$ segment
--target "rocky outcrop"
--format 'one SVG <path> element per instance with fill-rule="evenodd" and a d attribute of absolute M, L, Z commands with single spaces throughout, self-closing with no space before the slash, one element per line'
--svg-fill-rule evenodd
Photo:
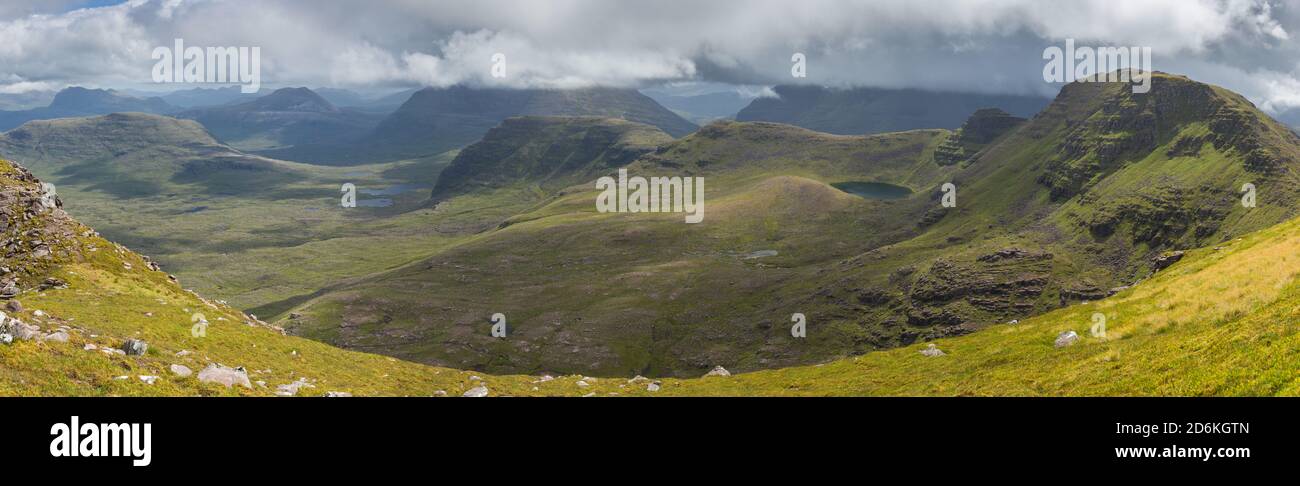
<path fill-rule="evenodd" d="M 1152 259 L 1152 268 L 1153 272 L 1157 272 L 1166 268 L 1181 260 L 1184 255 L 1184 251 L 1174 251 L 1158 255 Z"/>
<path fill-rule="evenodd" d="M 977 111 L 955 132 L 936 148 L 934 157 L 937 164 L 944 165 L 952 165 L 964 162 L 971 159 L 985 146 L 997 138 L 1025 122 L 1025 118 L 1016 117 L 996 108 L 985 108 Z"/>

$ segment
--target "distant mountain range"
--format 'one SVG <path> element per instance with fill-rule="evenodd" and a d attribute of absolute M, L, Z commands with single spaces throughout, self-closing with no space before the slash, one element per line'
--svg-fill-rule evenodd
<path fill-rule="evenodd" d="M 549 116 L 595 116 L 616 118 L 652 125 L 675 137 L 691 133 L 697 126 L 660 105 L 650 98 L 633 89 L 599 88 L 560 90 L 478 88 L 465 86 L 455 86 L 446 88 L 425 88 L 415 93 L 398 109 L 385 118 L 369 133 L 354 143 L 325 143 L 315 146 L 264 152 L 268 156 L 289 160 L 329 164 L 354 164 L 360 161 L 380 161 L 425 157 L 465 146 L 478 140 L 489 130 L 509 117 L 530 115 Z"/>
<path fill-rule="evenodd" d="M 880 133 L 929 128 L 957 129 L 970 114 L 981 108 L 999 108 L 1014 116 L 1029 117 L 1042 110 L 1052 101 L 1048 98 L 1025 96 L 933 92 L 910 89 L 856 88 L 846 89 L 811 86 L 784 85 L 773 88 L 778 97 L 757 98 L 735 116 L 736 121 L 765 121 L 789 124 L 827 133 L 848 135 Z"/>
<path fill-rule="evenodd" d="M 319 144 L 354 139 L 372 129 L 379 120 L 381 115 L 355 110 L 339 108 L 308 88 L 281 88 L 267 95 L 241 103 L 188 110 L 178 113 L 178 117 L 196 120 L 223 142 L 245 151 L 263 151 L 309 144 Z"/>
<path fill-rule="evenodd" d="M 254 93 L 246 94 L 241 92 L 241 88 L 237 86 L 209 88 L 195 88 L 175 91 L 158 96 L 172 105 L 182 109 L 199 107 L 224 105 L 253 99 L 263 95 Z M 140 96 L 145 96 L 141 93 L 131 93 Z"/>
<path fill-rule="evenodd" d="M 122 112 L 138 112 L 158 114 L 164 114 L 176 111 L 176 107 L 157 97 L 142 98 L 129 95 L 114 90 L 94 89 L 71 87 L 58 92 L 48 106 L 20 111 L 0 111 L 0 131 L 12 129 L 28 121 L 59 118 L 99 115 Z"/>

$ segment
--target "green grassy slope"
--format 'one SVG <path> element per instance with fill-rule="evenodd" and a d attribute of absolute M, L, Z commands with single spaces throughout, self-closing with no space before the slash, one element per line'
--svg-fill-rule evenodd
<path fill-rule="evenodd" d="M 1295 220 L 1209 248 L 1191 251 L 1184 260 L 1125 291 L 1104 300 L 1071 306 L 1014 324 L 997 325 L 966 336 L 932 341 L 945 355 L 932 358 L 921 354 L 925 343 L 817 365 L 698 380 L 665 380 L 664 393 L 689 395 L 1029 395 L 1033 396 L 1132 395 L 1219 396 L 1228 395 L 1300 395 L 1300 382 L 1294 371 L 1300 367 L 1300 328 L 1293 322 L 1300 309 L 1300 290 L 1295 279 L 1300 275 L 1300 221 Z M 1059 348 L 1053 345 L 1057 335 L 1072 330 L 1082 338 L 1075 345 Z M 1090 332 L 1096 312 L 1106 316 L 1105 336 L 1096 337 Z"/>
<path fill-rule="evenodd" d="M 427 194 L 454 153 L 424 159 L 351 167 L 322 167 L 251 156 L 219 143 L 195 122 L 147 114 L 131 113 L 92 117 L 32 122 L 0 136 L 0 153 L 24 164 L 44 180 L 55 184 L 67 203 L 67 210 L 114 241 L 153 256 L 169 272 L 179 276 L 203 294 L 270 318 L 298 300 L 332 283 L 401 265 L 473 233 L 489 228 L 536 203 L 533 194 L 461 197 L 434 208 L 427 206 Z M 341 184 L 355 183 L 362 206 L 345 210 L 339 206 Z M 391 206 L 364 205 L 390 199 Z"/>
<path fill-rule="evenodd" d="M 462 150 L 447 168 L 440 173 L 432 194 L 435 201 L 445 200 L 454 195 L 492 190 L 517 184 L 529 186 L 546 193 L 554 192 L 567 186 L 586 183 L 627 164 L 639 157 L 672 140 L 671 136 L 652 126 L 617 119 L 593 117 L 529 117 L 509 118 L 485 134 L 483 139 Z"/>
<path fill-rule="evenodd" d="M 582 372 L 612 375 L 686 373 L 724 361 L 731 364 L 743 359 L 752 367 L 794 362 L 807 356 L 767 345 L 779 337 L 790 306 L 808 299 L 805 281 L 814 279 L 822 265 L 848 258 L 911 233 L 913 222 L 893 216 L 902 205 L 889 201 L 868 201 L 830 187 L 830 183 L 867 178 L 923 190 L 936 184 L 946 170 L 924 157 L 949 132 L 923 131 L 865 137 L 830 136 L 779 124 L 714 124 L 653 156 L 678 161 L 686 154 L 701 157 L 671 172 L 643 159 L 629 170 L 643 175 L 695 174 L 706 178 L 705 224 L 686 225 L 681 214 L 597 214 L 590 190 L 566 192 L 546 204 L 511 219 L 508 227 L 477 237 L 393 271 L 340 286 L 296 310 L 302 318 L 279 321 L 294 332 L 345 347 L 375 351 L 426 362 L 497 371 Z M 505 312 L 518 338 L 502 342 L 488 337 L 489 315 Z M 821 155 L 815 164 L 798 163 L 811 152 Z M 834 347 L 821 347 L 820 356 L 833 357 Z M 860 229 L 865 225 L 877 230 L 867 235 Z"/>
<path fill-rule="evenodd" d="M 923 357 L 920 344 L 816 365 L 719 377 L 656 380 L 659 391 L 648 391 L 650 380 L 561 376 L 551 379 L 521 375 L 498 376 L 425 366 L 386 357 L 337 349 L 314 341 L 284 335 L 228 307 L 199 298 L 150 268 L 143 258 L 97 236 L 87 228 L 31 202 L 40 196 L 35 180 L 11 165 L 0 165 L 1 210 L 22 212 L 32 207 L 34 216 L 5 229 L 10 236 L 39 230 L 50 249 L 49 258 L 37 257 L 25 243 L 2 262 L 26 291 L 18 296 L 25 310 L 7 314 L 47 330 L 67 329 L 69 341 L 22 341 L 0 347 L 0 396 L 273 395 L 277 387 L 305 378 L 313 387 L 300 389 L 298 396 L 318 396 L 331 391 L 358 395 L 455 396 L 483 384 L 491 396 L 866 395 L 1297 395 L 1300 385 L 1293 372 L 1300 364 L 1298 328 L 1292 323 L 1300 302 L 1295 276 L 1300 275 L 1300 219 L 1189 253 L 1182 261 L 1112 298 L 1062 309 L 1015 324 L 990 327 L 970 335 L 933 341 L 945 356 Z M 168 367 L 176 363 L 197 371 L 212 362 L 249 369 L 251 388 L 221 386 L 171 374 Z M 127 338 L 147 340 L 151 349 L 142 356 L 110 354 L 86 346 L 117 347 Z M 1054 348 L 1052 340 L 1065 329 L 1079 332 L 1081 340 L 1070 347 Z M 1103 338 L 1089 334 L 1094 312 L 1106 315 L 1108 324 Z M 210 323 L 204 338 L 190 333 L 194 313 L 202 313 Z M 68 287 L 37 290 L 34 284 L 52 276 L 66 281 Z M 140 375 L 160 377 L 151 385 L 141 380 Z"/>
<path fill-rule="evenodd" d="M 706 222 L 687 226 L 678 215 L 596 214 L 593 191 L 567 193 L 510 220 L 511 226 L 463 242 L 401 268 L 331 289 L 299 309 L 304 318 L 283 324 L 295 332 L 337 344 L 430 363 L 494 371 L 543 371 L 690 376 L 718 364 L 743 371 L 810 363 L 974 331 L 992 324 L 1039 314 L 1073 303 L 1099 300 L 1148 275 L 1152 258 L 1164 251 L 1201 246 L 1284 221 L 1300 210 L 1294 173 L 1300 159 L 1296 137 L 1235 94 L 1177 76 L 1159 74 L 1149 95 L 1133 95 L 1126 85 L 1087 83 L 1070 84 L 1045 112 L 978 147 L 976 156 L 955 164 L 936 163 L 933 153 L 950 139 L 947 131 L 915 131 L 869 137 L 832 136 L 771 123 L 718 123 L 655 151 L 629 167 L 634 174 L 703 176 L 706 180 Z M 847 196 L 829 184 L 866 180 L 909 187 L 915 195 L 897 201 L 871 201 Z M 510 316 L 517 338 L 502 342 L 488 337 L 488 317 L 498 311 Z M 805 313 L 816 332 L 805 341 L 791 341 L 788 324 L 793 313 Z M 1241 208 L 1237 187 L 1252 180 L 1260 194 L 1258 208 Z M 940 208 L 939 185 L 950 180 L 959 187 L 956 208 Z"/>

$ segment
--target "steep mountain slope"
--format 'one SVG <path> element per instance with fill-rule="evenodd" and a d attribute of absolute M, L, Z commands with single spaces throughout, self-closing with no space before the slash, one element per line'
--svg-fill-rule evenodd
<path fill-rule="evenodd" d="M 9 130 L 31 120 L 44 120 L 60 118 L 99 115 L 122 112 L 139 112 L 161 114 L 176 111 L 174 107 L 157 97 L 141 98 L 127 95 L 113 90 L 89 89 L 78 87 L 70 87 L 59 92 L 47 107 L 38 108 L 21 111 L 0 111 L 0 130 Z"/>
<path fill-rule="evenodd" d="M 374 127 L 380 115 L 339 108 L 307 88 L 282 88 L 264 96 L 238 104 L 201 108 L 181 112 L 177 116 L 198 121 L 221 141 L 245 151 L 265 151 L 289 147 L 358 138 Z"/>
<path fill-rule="evenodd" d="M 857 88 L 847 89 L 785 85 L 773 88 L 778 97 L 757 98 L 735 116 L 736 121 L 766 121 L 790 124 L 818 131 L 839 134 L 870 134 L 926 128 L 957 128 L 971 113 L 983 108 L 999 108 L 1016 116 L 1029 117 L 1046 106 L 1051 99 L 1026 96 L 992 95 L 930 92 L 910 89 L 896 90 L 872 88 Z"/>
<path fill-rule="evenodd" d="M 416 92 L 396 111 L 385 117 L 370 134 L 357 142 L 324 144 L 311 147 L 301 147 L 288 151 L 266 153 L 276 157 L 317 163 L 346 164 L 362 161 L 383 161 L 430 156 L 471 144 L 508 117 L 532 115 L 551 116 L 592 116 L 618 118 L 654 126 L 678 138 L 698 128 L 635 90 L 606 88 L 555 90 L 477 88 L 457 85 L 447 88 L 426 88 Z"/>
<path fill-rule="evenodd" d="M 1297 213 L 1295 169 L 1300 151 L 1295 135 L 1230 91 L 1159 73 L 1149 94 L 1137 95 L 1122 84 L 1078 83 L 1067 86 L 1048 109 L 1026 123 L 981 111 L 956 138 L 948 131 L 917 131 L 866 137 L 830 136 L 773 124 L 717 123 L 641 158 L 629 167 L 633 174 L 702 176 L 707 180 L 705 222 L 687 226 L 679 214 L 595 214 L 595 192 L 567 192 L 546 205 L 511 219 L 510 225 L 396 270 L 327 292 L 299 310 L 303 320 L 284 324 L 303 335 L 426 362 L 497 371 L 575 371 L 606 374 L 692 375 L 719 364 L 741 370 L 788 366 L 960 334 L 1078 302 L 1099 300 L 1149 275 L 1162 252 L 1210 244 L 1284 221 Z M 893 200 L 846 198 L 847 183 L 901 185 L 913 195 Z M 513 339 L 488 338 L 486 315 L 505 313 L 515 325 Z M 786 324 L 796 312 L 807 316 L 812 330 L 806 342 L 792 339 Z M 973 155 L 956 162 L 937 159 L 953 144 L 969 144 Z M 1257 207 L 1242 207 L 1238 190 L 1248 181 L 1258 188 Z M 950 181 L 956 186 L 956 207 L 941 207 L 941 184 Z M 979 136 L 985 122 L 996 130 Z"/>
<path fill-rule="evenodd" d="M 488 132 L 482 140 L 464 149 L 440 175 L 432 194 L 435 202 L 455 194 L 501 187 L 521 182 L 550 193 L 571 185 L 586 183 L 629 163 L 659 146 L 673 141 L 671 136 L 651 126 L 616 119 L 592 117 L 539 117 L 529 116 L 508 119 Z"/>

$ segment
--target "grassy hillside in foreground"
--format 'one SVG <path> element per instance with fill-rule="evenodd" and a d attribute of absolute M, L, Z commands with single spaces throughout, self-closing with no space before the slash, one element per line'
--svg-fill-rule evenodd
<path fill-rule="evenodd" d="M 725 379 L 665 380 L 664 392 L 687 395 L 1147 395 L 1208 396 L 1231 395 L 1300 395 L 1300 327 L 1295 323 L 1300 310 L 1300 255 L 1300 221 L 1295 220 L 1213 247 L 1191 251 L 1183 261 L 1109 299 L 1065 308 L 1017 323 L 994 326 L 966 336 L 932 341 L 945 355 L 930 358 L 921 354 L 924 344 L 869 354 L 819 365 L 744 374 Z M 1075 331 L 1082 338 L 1074 345 L 1057 349 L 1052 342 L 1062 331 Z M 1092 337 L 1093 313 L 1106 315 L 1105 338 Z"/>

